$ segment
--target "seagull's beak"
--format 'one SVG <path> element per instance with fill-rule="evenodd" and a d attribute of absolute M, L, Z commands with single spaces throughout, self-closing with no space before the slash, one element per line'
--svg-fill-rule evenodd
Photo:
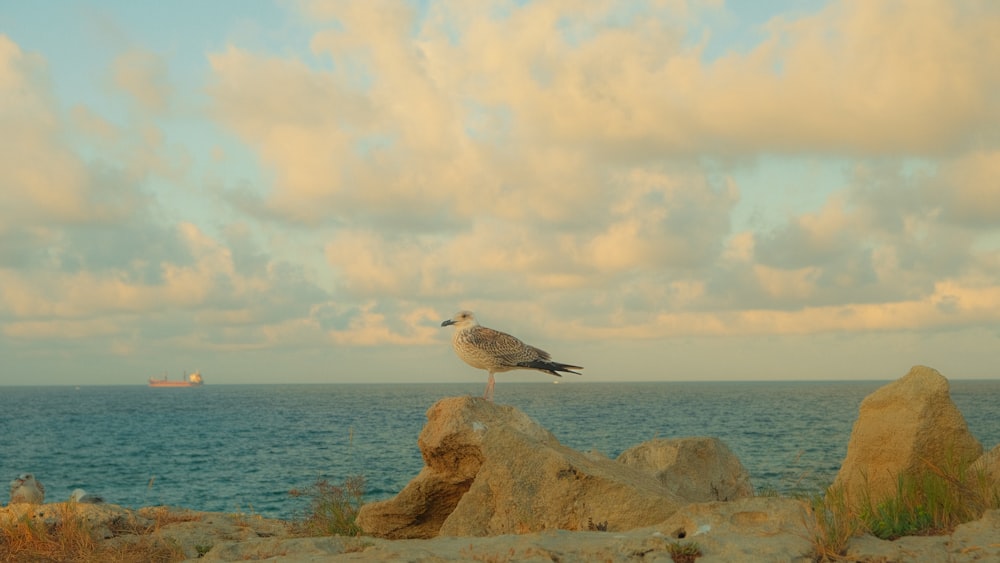
<path fill-rule="evenodd" d="M 443 327 L 455 324 L 455 321 L 451 319 L 449 319 L 442 322 L 441 325 Z"/>

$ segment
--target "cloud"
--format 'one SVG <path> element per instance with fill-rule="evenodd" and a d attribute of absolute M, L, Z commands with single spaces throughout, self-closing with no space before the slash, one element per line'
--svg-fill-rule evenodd
<path fill-rule="evenodd" d="M 1000 98 L 1000 14 L 991 2 L 830 2 L 811 14 L 775 17 L 751 34 L 761 41 L 731 49 L 712 25 L 726 8 L 718 3 L 607 2 L 588 5 L 543 0 L 526 3 L 299 2 L 288 5 L 299 14 L 293 40 L 267 51 L 267 41 L 211 43 L 204 85 L 181 81 L 172 54 L 130 42 L 102 72 L 112 97 L 129 107 L 123 117 L 56 96 L 47 61 L 0 35 L 0 187 L 0 331 L 24 346 L 63 341 L 126 357 L 154 349 L 251 356 L 264 350 L 298 354 L 443 344 L 440 320 L 458 308 L 476 308 L 492 325 L 544 341 L 619 342 L 689 337 L 745 339 L 825 334 L 963 330 L 996 325 L 1000 252 L 997 246 Z M 760 158 L 844 163 L 837 182 L 792 181 L 799 208 L 783 200 L 779 188 L 747 182 Z M 776 220 L 742 223 L 748 194 Z M 181 113 L 203 111 L 194 135 Z M 185 103 L 205 94 L 207 105 Z"/>
<path fill-rule="evenodd" d="M 145 113 L 154 115 L 162 113 L 168 109 L 171 96 L 171 88 L 169 82 L 167 63 L 162 57 L 148 51 L 133 49 L 118 56 L 112 66 L 112 80 L 115 87 L 121 91 L 127 92 Z"/>
<path fill-rule="evenodd" d="M 998 116 L 995 98 L 986 94 L 997 82 L 993 55 L 972 46 L 993 45 L 995 20 L 984 16 L 994 8 L 925 2 L 900 11 L 885 3 L 834 2 L 818 12 L 792 20 L 773 18 L 763 30 L 764 40 L 744 51 L 729 51 L 714 59 L 704 58 L 704 43 L 687 41 L 698 12 L 657 11 L 650 4 L 627 10 L 613 2 L 581 13 L 557 1 L 467 11 L 460 4 L 429 5 L 426 11 L 380 8 L 369 3 L 341 3 L 335 11 L 314 3 L 299 4 L 320 28 L 310 39 L 311 53 L 327 63 L 246 53 L 235 46 L 211 56 L 219 117 L 251 145 L 278 174 L 261 208 L 292 223 L 334 225 L 324 246 L 338 292 L 355 299 L 423 299 L 441 304 L 483 294 L 505 302 L 530 291 L 533 300 L 560 308 L 572 300 L 589 299 L 604 308 L 585 317 L 600 324 L 609 314 L 640 323 L 633 330 L 661 335 L 656 318 L 674 308 L 707 315 L 702 322 L 721 333 L 743 330 L 711 315 L 749 311 L 745 322 L 764 331 L 807 326 L 782 316 L 901 300 L 924 303 L 943 279 L 966 284 L 978 236 L 938 224 L 987 192 L 942 189 L 913 175 L 860 161 L 849 188 L 832 194 L 824 206 L 755 233 L 732 233 L 730 216 L 741 198 L 733 176 L 748 157 L 803 152 L 883 158 L 886 154 L 937 159 L 988 136 L 983 124 Z M 963 169 L 984 176 L 992 169 L 987 156 L 974 163 L 950 157 L 933 182 L 965 182 Z M 910 201 L 916 195 L 950 210 L 946 212 Z"/>
<path fill-rule="evenodd" d="M 1000 184 L 997 180 L 1000 176 L 1000 150 L 980 150 L 950 160 L 937 175 L 926 182 L 923 195 L 940 210 L 943 220 L 960 225 L 973 225 L 980 228 L 991 229 L 1000 223 Z"/>
<path fill-rule="evenodd" d="M 116 222 L 134 211 L 141 201 L 141 194 L 127 186 L 141 170 L 128 170 L 106 165 L 99 161 L 87 164 L 66 140 L 70 131 L 52 96 L 46 73 L 46 64 L 38 56 L 24 53 L 5 36 L 0 36 L 0 92 L 4 93 L 4 102 L 0 108 L 5 133 L 0 140 L 0 181 L 5 187 L 0 194 L 0 229 L 22 229 L 52 222 L 75 224 L 106 224 Z"/>

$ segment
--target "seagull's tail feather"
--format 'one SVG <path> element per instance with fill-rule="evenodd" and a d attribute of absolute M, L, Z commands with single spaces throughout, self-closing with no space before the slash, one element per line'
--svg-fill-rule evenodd
<path fill-rule="evenodd" d="M 579 375 L 583 375 L 576 371 L 571 371 L 574 369 L 584 369 L 583 367 L 546 360 L 535 360 L 520 364 L 521 367 L 528 369 L 533 369 L 561 377 L 560 371 Z"/>

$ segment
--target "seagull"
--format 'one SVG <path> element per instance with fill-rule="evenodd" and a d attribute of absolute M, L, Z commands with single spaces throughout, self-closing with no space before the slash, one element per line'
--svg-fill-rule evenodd
<path fill-rule="evenodd" d="M 72 491 L 69 500 L 70 502 L 85 503 L 90 503 L 95 504 L 100 503 L 104 503 L 104 499 L 102 497 L 88 493 L 83 489 L 77 488 Z"/>
<path fill-rule="evenodd" d="M 42 504 L 44 500 L 45 490 L 41 482 L 37 481 L 32 473 L 22 473 L 10 483 L 10 504 L 20 503 L 37 504 Z"/>
<path fill-rule="evenodd" d="M 441 322 L 442 327 L 452 325 L 456 327 L 452 340 L 453 347 L 459 358 L 472 367 L 489 371 L 489 376 L 484 398 L 493 401 L 494 374 L 520 369 L 540 371 L 561 377 L 560 372 L 582 375 L 572 369 L 583 369 L 582 367 L 552 361 L 548 353 L 538 348 L 526 344 L 514 336 L 480 325 L 471 311 L 460 311 L 452 318 Z"/>

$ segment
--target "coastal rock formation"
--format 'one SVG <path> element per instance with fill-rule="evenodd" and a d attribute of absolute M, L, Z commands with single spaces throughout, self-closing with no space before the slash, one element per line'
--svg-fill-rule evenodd
<path fill-rule="evenodd" d="M 584 530 L 595 526 L 617 531 L 654 524 L 676 511 L 685 501 L 662 486 L 652 474 L 597 456 L 589 456 L 561 445 L 552 434 L 516 408 L 469 397 L 445 398 L 427 410 L 428 422 L 417 439 L 426 467 L 394 498 L 364 506 L 356 520 L 367 534 L 387 538 L 430 538 L 438 535 L 471 536 L 526 533 L 549 529 Z"/>
<path fill-rule="evenodd" d="M 1000 544 L 997 540 L 1000 536 L 1000 510 L 987 510 L 980 519 L 959 525 L 951 534 L 934 536 L 909 536 L 891 540 L 883 540 L 870 535 L 862 535 L 849 540 L 844 560 L 848 561 L 893 562 L 977 562 L 1000 561 Z"/>
<path fill-rule="evenodd" d="M 697 563 L 741 561 L 814 561 L 824 532 L 806 501 L 765 496 L 687 504 L 692 496 L 742 494 L 745 470 L 722 443 L 709 438 L 656 440 L 634 447 L 614 461 L 597 454 L 581 454 L 561 445 L 550 433 L 514 407 L 499 406 L 480 399 L 444 399 L 428 410 L 428 423 L 418 440 L 427 467 L 396 498 L 364 507 L 359 523 L 368 530 L 382 529 L 399 537 L 418 531 L 429 539 L 386 539 L 379 537 L 301 537 L 303 527 L 254 515 L 201 512 L 162 506 L 133 510 L 110 504 L 67 503 L 15 504 L 0 508 L 0 529 L 14 539 L 38 531 L 83 530 L 120 560 L 207 561 L 610 561 L 671 561 L 673 550 L 696 543 L 700 552 Z M 942 401 L 939 373 L 916 367 L 902 385 L 890 384 L 864 400 L 855 433 L 882 441 L 883 449 L 900 442 L 911 446 L 898 452 L 915 458 L 953 451 L 939 442 L 966 443 L 967 460 L 978 454 L 960 436 L 933 436 L 929 446 L 919 432 L 934 433 L 914 420 L 918 415 L 929 417 L 950 409 L 946 382 Z M 977 520 L 959 525 L 950 534 L 881 540 L 866 534 L 848 539 L 845 561 L 1000 561 L 1000 510 L 992 509 Z M 995 481 L 1000 474 L 1000 445 L 974 461 L 969 468 Z M 0 542 L 0 555 L 12 560 L 40 559 L 16 553 L 18 541 Z M 961 415 L 936 423 L 953 431 L 965 428 Z M 851 436 L 856 471 L 865 471 L 860 447 Z M 676 482 L 698 473 L 702 484 L 690 488 Z M 884 467 L 908 467 L 868 453 L 867 463 L 876 458 Z"/>
<path fill-rule="evenodd" d="M 171 556 L 156 559 L 175 561 L 181 558 L 190 563 L 251 560 L 280 562 L 319 561 L 588 561 L 628 562 L 641 561 L 671 561 L 671 545 L 696 542 L 702 553 L 696 563 L 727 563 L 733 561 L 813 561 L 810 539 L 814 528 L 802 502 L 791 499 L 758 497 L 739 500 L 688 505 L 657 525 L 620 532 L 550 530 L 531 534 L 476 537 L 441 536 L 431 539 L 391 540 L 367 537 L 296 537 L 289 523 L 245 515 L 203 512 L 167 507 L 150 507 L 132 510 L 109 504 L 54 503 L 43 505 L 23 504 L 0 508 L 0 526 L 25 519 L 51 526 L 61 519 L 81 518 L 95 528 L 108 531 L 112 537 L 96 541 L 110 544 L 120 557 L 125 544 L 161 545 L 160 556 L 170 547 Z M 979 520 L 961 524 L 950 535 L 907 537 L 888 542 L 866 535 L 850 539 L 845 559 L 853 561 L 885 561 L 912 562 L 937 561 L 967 562 L 1000 560 L 1000 510 L 989 510 Z M 6 547 L 0 542 L 0 555 Z"/>
<path fill-rule="evenodd" d="M 617 457 L 618 462 L 655 475 L 664 488 L 689 502 L 727 501 L 753 496 L 754 492 L 749 473 L 732 451 L 720 439 L 709 437 L 694 437 L 675 439 L 656 439 L 644 442 L 627 450 Z"/>
<path fill-rule="evenodd" d="M 964 418 L 950 397 L 948 381 L 935 369 L 916 365 L 902 378 L 884 386 L 865 398 L 860 405 L 858 418 L 853 428 L 846 457 L 833 485 L 842 489 L 849 504 L 858 504 L 868 498 L 875 503 L 895 493 L 900 476 L 918 477 L 928 471 L 929 465 L 949 469 L 966 466 L 982 454 L 982 447 L 969 431 Z"/>
<path fill-rule="evenodd" d="M 653 527 L 655 531 L 675 541 L 697 542 L 706 557 L 697 559 L 699 563 L 706 561 L 809 561 L 814 548 L 807 534 L 810 517 L 803 500 L 773 497 L 751 497 L 728 502 L 707 502 L 685 506 L 669 518 Z"/>

